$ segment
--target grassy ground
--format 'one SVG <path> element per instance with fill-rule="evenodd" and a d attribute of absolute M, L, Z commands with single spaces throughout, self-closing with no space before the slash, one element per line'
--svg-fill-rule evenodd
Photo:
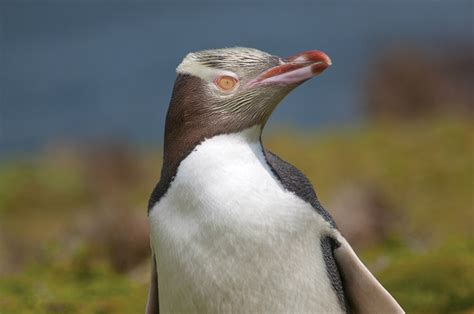
<path fill-rule="evenodd" d="M 131 150 L 113 149 L 83 152 L 68 148 L 54 148 L 32 160 L 21 159 L 5 161 L 0 165 L 0 313 L 134 313 L 143 311 L 146 295 L 148 264 L 147 229 L 145 211 L 148 194 L 158 177 L 159 165 L 158 153 L 136 154 Z M 327 204 L 339 187 L 348 182 L 375 185 L 396 213 L 390 232 L 383 241 L 358 250 L 362 258 L 409 313 L 472 313 L 474 309 L 474 234 L 472 226 L 474 219 L 474 128 L 471 121 L 448 120 L 422 121 L 405 125 L 381 124 L 314 135 L 284 131 L 264 138 L 267 147 L 302 170 L 313 182 L 323 204 Z"/>

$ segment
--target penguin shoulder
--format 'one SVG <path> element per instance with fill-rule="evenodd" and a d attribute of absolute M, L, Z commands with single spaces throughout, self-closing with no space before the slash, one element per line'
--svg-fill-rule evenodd
<path fill-rule="evenodd" d="M 281 183 L 288 191 L 292 192 L 308 203 L 327 221 L 335 228 L 336 226 L 335 222 L 331 216 L 322 206 L 319 201 L 311 183 L 303 173 L 290 163 L 285 161 L 272 152 L 265 150 L 265 156 L 268 164 L 273 173 Z"/>

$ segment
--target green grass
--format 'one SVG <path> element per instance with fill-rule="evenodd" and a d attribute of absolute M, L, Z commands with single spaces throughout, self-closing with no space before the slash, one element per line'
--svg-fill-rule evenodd
<path fill-rule="evenodd" d="M 474 310 L 474 263 L 474 239 L 452 239 L 441 246 L 424 253 L 418 253 L 402 250 L 393 257 L 390 266 L 378 275 L 387 288 L 410 313 L 460 313 Z"/>
<path fill-rule="evenodd" d="M 77 256 L 72 259 L 74 263 L 58 265 L 30 265 L 25 271 L 18 275 L 0 281 L 0 313 L 4 314 L 11 313 L 103 313 L 132 313 L 143 312 L 148 288 L 143 284 L 136 283 L 125 276 L 117 274 L 104 265 L 98 264 L 92 265 L 83 260 L 85 256 Z"/>
<path fill-rule="evenodd" d="M 386 287 L 400 302 L 408 313 L 472 313 L 474 309 L 474 195 L 474 128 L 471 120 L 446 120 L 420 121 L 404 125 L 388 124 L 375 124 L 356 129 L 329 131 L 314 135 L 288 131 L 263 136 L 267 147 L 302 170 L 312 181 L 323 204 L 327 202 L 338 187 L 348 182 L 376 186 L 393 207 L 397 221 L 391 234 L 384 242 L 359 251 L 362 258 Z M 4 247 L 9 259 L 9 271 L 1 276 L 2 260 L 0 255 L 0 313 L 134 313 L 143 311 L 146 297 L 148 263 L 146 253 L 135 269 L 116 270 L 105 252 L 117 242 L 111 229 L 103 229 L 101 237 L 110 239 L 110 244 L 98 244 L 84 231 L 77 227 L 85 216 L 87 226 L 103 208 L 115 208 L 120 202 L 122 212 L 133 212 L 145 219 L 145 208 L 148 194 L 156 181 L 159 167 L 158 153 L 133 156 L 129 163 L 135 176 L 106 179 L 97 171 L 87 171 L 91 166 L 90 162 L 72 154 L 59 160 L 52 154 L 38 156 L 35 160 L 5 161 L 0 165 L 0 253 Z M 125 222 L 116 226 L 117 230 L 129 230 Z M 132 243 L 128 245 L 143 245 L 146 252 L 148 243 Z"/>

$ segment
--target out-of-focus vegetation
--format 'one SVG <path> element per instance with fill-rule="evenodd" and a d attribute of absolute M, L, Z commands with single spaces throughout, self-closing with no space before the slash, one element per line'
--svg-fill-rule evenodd
<path fill-rule="evenodd" d="M 473 197 L 474 185 L 474 129 L 472 120 L 448 119 L 419 120 L 405 124 L 373 124 L 359 128 L 310 135 L 289 131 L 267 135 L 264 140 L 267 147 L 302 170 L 312 181 L 322 202 L 334 214 L 342 229 L 356 245 L 362 258 L 409 313 L 471 313 L 474 309 L 474 201 Z M 148 233 L 146 217 L 146 204 L 149 193 L 158 179 L 160 166 L 159 153 L 137 153 L 126 146 L 98 146 L 94 148 L 57 147 L 48 149 L 39 157 L 3 161 L 0 166 L 0 313 L 135 313 L 143 311 L 146 300 L 149 265 Z M 338 203 L 347 186 L 359 196 L 361 207 L 374 207 L 368 215 L 355 207 L 352 196 L 347 203 Z M 360 242 L 357 232 L 348 229 L 358 217 L 363 217 L 360 228 L 373 230 Z M 372 216 L 379 217 L 374 223 L 363 225 Z M 376 216 L 378 211 L 389 211 L 389 215 Z"/>
<path fill-rule="evenodd" d="M 472 87 L 474 83 L 474 52 L 472 43 L 451 42 L 448 48 L 437 51 L 427 52 L 425 48 L 405 43 L 399 43 L 385 49 L 369 68 L 365 93 L 367 98 L 363 103 L 368 117 L 378 119 L 385 118 L 414 119 L 427 116 L 448 114 L 465 115 L 473 115 L 474 109 Z"/>

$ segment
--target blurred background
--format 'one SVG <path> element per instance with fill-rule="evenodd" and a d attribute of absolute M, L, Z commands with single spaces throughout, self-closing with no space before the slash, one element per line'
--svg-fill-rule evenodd
<path fill-rule="evenodd" d="M 473 1 L 464 1 L 239 1 L 25 1 L 1 0 L 0 5 L 0 313 L 140 313 L 144 308 L 149 278 L 149 248 L 146 209 L 148 197 L 159 178 L 164 121 L 177 66 L 188 51 L 246 45 L 284 57 L 308 49 L 324 50 L 333 60 L 333 66 L 322 75 L 298 88 L 283 101 L 270 120 L 263 138 L 268 148 L 299 168 L 311 179 L 320 199 L 366 264 L 409 313 L 474 313 L 474 100 Z"/>

